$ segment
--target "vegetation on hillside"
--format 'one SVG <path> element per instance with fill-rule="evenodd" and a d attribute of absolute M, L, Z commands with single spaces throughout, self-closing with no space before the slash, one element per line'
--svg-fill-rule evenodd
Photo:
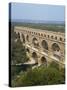
<path fill-rule="evenodd" d="M 13 80 L 12 81 L 12 85 L 13 87 L 18 86 L 28 86 L 41 85 L 49 85 L 60 84 L 64 84 L 65 82 L 64 71 L 63 73 L 61 69 L 61 71 L 55 68 L 51 67 L 40 66 L 40 67 L 28 70 L 28 71 L 23 73 L 22 71 L 19 73 L 17 77 Z"/>
<path fill-rule="evenodd" d="M 13 27 L 12 26 L 11 39 L 11 60 L 12 64 L 24 63 L 25 62 L 29 59 L 28 58 L 26 54 L 26 52 L 25 45 L 24 47 L 19 37 L 19 35 L 17 35 L 14 31 Z"/>
<path fill-rule="evenodd" d="M 58 32 L 63 32 L 64 34 L 65 30 L 65 25 L 63 24 L 50 24 L 38 23 L 22 23 L 14 22 L 14 25 L 17 26 L 21 26 L 33 28 L 38 29 L 46 30 Z"/>
<path fill-rule="evenodd" d="M 48 67 L 45 67 L 45 65 L 32 69 L 31 67 L 29 68 L 25 71 L 23 70 L 22 66 L 20 67 L 16 66 L 16 64 L 23 63 L 29 60 L 29 59 L 26 54 L 26 50 L 24 45 L 23 47 L 23 44 L 20 40 L 18 35 L 14 32 L 14 25 L 12 25 L 11 28 L 11 63 L 12 61 L 11 65 L 12 63 L 11 68 L 11 84 L 13 87 L 18 86 L 27 86 L 42 85 L 47 85 L 60 84 L 64 84 L 65 82 L 65 70 L 63 69 L 59 70 L 59 66 L 56 62 L 52 62 Z M 39 29 L 39 26 L 38 27 Z"/>
<path fill-rule="evenodd" d="M 14 26 L 12 26 L 11 31 L 11 79 L 15 79 L 13 78 L 23 69 L 19 66 L 16 66 L 16 64 L 21 64 L 29 60 L 29 59 L 26 54 L 26 52 L 25 45 L 24 47 L 19 37 L 14 31 Z"/>

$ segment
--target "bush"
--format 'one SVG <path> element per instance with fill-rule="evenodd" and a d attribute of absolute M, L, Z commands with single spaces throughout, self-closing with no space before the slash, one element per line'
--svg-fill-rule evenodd
<path fill-rule="evenodd" d="M 15 80 L 12 81 L 12 86 L 15 86 L 13 87 L 18 86 L 28 86 L 41 85 L 48 85 L 59 84 L 63 84 L 64 80 L 64 79 L 61 72 L 58 70 L 54 68 L 49 68 L 51 67 L 45 68 L 44 66 L 42 67 L 36 68 L 32 70 L 28 70 L 27 72 L 19 74 L 19 78 L 18 76 Z"/>
<path fill-rule="evenodd" d="M 55 68 L 59 70 L 59 64 L 57 62 L 53 61 L 52 61 L 50 65 L 48 66 L 51 67 Z"/>

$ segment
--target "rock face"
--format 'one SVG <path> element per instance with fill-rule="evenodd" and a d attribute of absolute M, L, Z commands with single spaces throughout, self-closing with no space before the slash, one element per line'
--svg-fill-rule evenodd
<path fill-rule="evenodd" d="M 61 67 L 64 67 L 65 65 L 65 34 L 60 32 L 55 32 L 46 30 L 36 29 L 26 27 L 16 26 L 14 28 L 15 33 L 20 35 L 20 38 L 22 42 L 25 46 L 26 48 L 29 52 L 27 52 L 28 55 L 30 59 L 30 62 L 28 63 L 32 63 L 35 62 L 39 64 L 37 65 L 40 65 L 44 63 L 45 65 L 49 65 L 52 61 L 58 62 L 56 63 L 60 64 Z"/>

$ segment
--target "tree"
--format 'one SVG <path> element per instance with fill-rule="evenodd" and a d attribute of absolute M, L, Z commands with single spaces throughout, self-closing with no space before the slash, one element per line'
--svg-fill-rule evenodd
<path fill-rule="evenodd" d="M 59 70 L 59 64 L 57 63 L 58 62 L 52 61 L 49 66 L 50 67 L 51 67 L 55 68 Z"/>
<path fill-rule="evenodd" d="M 20 39 L 18 33 L 17 35 L 14 31 L 14 26 L 12 26 L 11 31 L 11 63 L 14 64 L 23 63 L 27 61 L 28 59 L 27 55 L 26 54 L 26 50 L 24 45 L 23 47 L 23 44 Z M 15 40 L 16 40 L 16 41 L 15 42 Z"/>
<path fill-rule="evenodd" d="M 16 64 L 22 63 L 21 64 L 25 62 L 29 59 L 26 54 L 26 50 L 24 45 L 23 47 L 23 44 L 20 39 L 18 35 L 14 32 L 14 28 L 12 26 L 11 39 L 11 80 L 15 78 L 13 77 L 17 77 L 15 76 L 19 74 L 18 73 L 22 70 L 21 66 L 16 66 Z M 15 41 L 16 40 L 18 41 Z"/>
<path fill-rule="evenodd" d="M 18 78 L 17 76 L 12 82 L 12 86 L 15 86 L 13 87 L 18 86 L 28 86 L 41 85 L 48 85 L 59 84 L 63 84 L 64 80 L 63 76 L 62 78 L 62 73 L 58 70 L 55 68 L 49 67 L 47 68 L 43 66 L 41 67 L 35 68 L 32 70 L 28 70 L 28 71 L 24 73 L 20 73 Z"/>
<path fill-rule="evenodd" d="M 13 44 L 12 53 L 11 51 L 12 59 L 13 64 L 22 63 L 26 62 L 28 59 L 26 53 L 26 51 L 25 46 L 23 46 L 21 41 L 20 40 L 19 38 L 16 43 L 15 41 Z"/>

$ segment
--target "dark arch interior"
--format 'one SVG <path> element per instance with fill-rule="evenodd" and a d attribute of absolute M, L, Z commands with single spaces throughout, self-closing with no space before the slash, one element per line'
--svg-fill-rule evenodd
<path fill-rule="evenodd" d="M 60 41 L 62 41 L 62 38 L 60 36 Z"/>
<path fill-rule="evenodd" d="M 52 50 L 55 51 L 59 51 L 60 49 L 59 45 L 55 43 L 52 45 Z"/>
<path fill-rule="evenodd" d="M 57 37 L 54 38 L 57 40 Z"/>
<path fill-rule="evenodd" d="M 26 51 L 29 52 L 31 51 L 27 48 Z"/>
<path fill-rule="evenodd" d="M 22 35 L 23 43 L 25 43 L 25 37 L 23 33 Z"/>
<path fill-rule="evenodd" d="M 62 58 L 61 57 L 61 54 L 59 45 L 55 43 L 52 45 L 53 55 L 58 59 Z"/>
<path fill-rule="evenodd" d="M 43 64 L 47 64 L 47 61 L 45 57 L 42 57 L 41 60 L 42 65 Z"/>
<path fill-rule="evenodd" d="M 33 38 L 32 42 L 35 48 L 38 48 L 39 44 L 37 39 L 35 38 Z"/>
<path fill-rule="evenodd" d="M 47 50 L 48 50 L 48 45 L 46 41 L 44 39 L 42 42 L 42 47 Z"/>
<path fill-rule="evenodd" d="M 33 51 L 32 56 L 33 58 L 37 58 L 37 54 L 34 52 Z"/>
<path fill-rule="evenodd" d="M 19 31 L 17 35 L 18 37 L 19 39 L 20 37 L 20 35 Z"/>
<path fill-rule="evenodd" d="M 53 36 L 50 37 L 53 39 Z"/>
<path fill-rule="evenodd" d="M 38 63 L 38 57 L 35 51 L 34 53 L 33 51 L 32 55 L 33 59 L 37 62 L 35 63 Z"/>
<path fill-rule="evenodd" d="M 35 38 L 33 38 L 33 43 L 37 44 L 38 40 Z"/>
<path fill-rule="evenodd" d="M 29 36 L 27 34 L 26 38 L 28 42 L 29 40 Z"/>

